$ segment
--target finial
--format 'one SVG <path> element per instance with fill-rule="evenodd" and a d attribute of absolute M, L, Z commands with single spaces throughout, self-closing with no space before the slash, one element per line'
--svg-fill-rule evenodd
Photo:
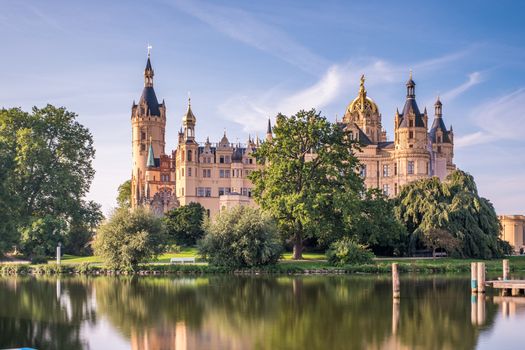
<path fill-rule="evenodd" d="M 409 79 L 412 79 L 412 76 L 413 72 L 411 68 L 410 67 L 409 74 Z"/>
<path fill-rule="evenodd" d="M 191 93 L 192 92 L 188 91 L 188 106 L 191 107 Z"/>
<path fill-rule="evenodd" d="M 361 86 L 364 86 L 365 79 L 365 75 L 363 74 L 362 74 L 360 79 L 361 83 Z"/>
<path fill-rule="evenodd" d="M 151 52 L 152 46 L 148 43 L 147 47 L 148 53 L 147 52 L 148 58 L 150 58 L 150 54 Z"/>

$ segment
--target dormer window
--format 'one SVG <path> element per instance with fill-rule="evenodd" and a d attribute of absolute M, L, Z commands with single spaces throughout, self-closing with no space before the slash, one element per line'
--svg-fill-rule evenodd
<path fill-rule="evenodd" d="M 414 127 L 414 122 L 411 118 L 409 121 L 409 127 Z"/>

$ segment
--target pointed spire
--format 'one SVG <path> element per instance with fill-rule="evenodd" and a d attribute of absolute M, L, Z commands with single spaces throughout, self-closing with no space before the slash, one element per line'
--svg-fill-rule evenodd
<path fill-rule="evenodd" d="M 412 78 L 412 70 L 410 70 L 409 79 L 406 84 L 407 90 L 407 98 L 415 98 L 415 85 L 416 85 Z"/>
<path fill-rule="evenodd" d="M 148 153 L 147 167 L 155 167 L 154 156 L 154 155 L 151 138 L 150 136 L 150 143 Z"/>
<path fill-rule="evenodd" d="M 147 61 L 144 73 L 145 82 L 145 86 L 147 87 L 151 87 L 153 86 L 153 82 L 154 72 L 151 64 L 150 57 L 150 52 L 151 46 L 148 45 L 148 54 Z"/>
<path fill-rule="evenodd" d="M 272 134 L 272 129 L 271 122 L 270 118 L 268 118 L 267 133 L 268 134 Z"/>
<path fill-rule="evenodd" d="M 435 107 L 435 116 L 437 117 L 441 117 L 442 115 L 442 103 L 441 103 L 439 95 L 438 95 L 437 99 L 434 105 Z"/>

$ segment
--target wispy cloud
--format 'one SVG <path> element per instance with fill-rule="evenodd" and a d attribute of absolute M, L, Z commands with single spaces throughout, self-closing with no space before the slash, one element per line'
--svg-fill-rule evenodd
<path fill-rule="evenodd" d="M 201 1 L 176 0 L 175 4 L 176 8 L 185 12 L 198 19 L 231 38 L 272 55 L 298 67 L 304 71 L 317 75 L 322 73 L 330 63 L 324 59 L 296 41 L 285 32 L 280 30 L 275 26 L 270 25 L 259 19 L 251 13 L 238 8 L 231 7 L 213 4 Z"/>
<path fill-rule="evenodd" d="M 356 85 L 361 74 L 366 74 L 367 88 L 384 87 L 391 84 L 396 83 L 405 78 L 408 74 L 406 67 L 397 65 L 383 59 L 367 58 L 330 66 L 320 78 L 309 86 L 295 91 L 286 91 L 282 89 L 273 89 L 264 93 L 248 96 L 244 94 L 231 97 L 218 107 L 220 113 L 226 118 L 242 125 L 245 132 L 263 131 L 265 119 L 280 112 L 285 114 L 294 113 L 300 109 L 315 108 L 319 110 L 343 96 L 347 96 L 351 88 L 355 88 L 357 93 Z M 451 62 L 452 57 L 459 59 L 463 55 L 448 55 L 443 59 L 438 58 L 411 65 L 418 68 L 418 72 L 423 73 L 437 70 Z"/>
<path fill-rule="evenodd" d="M 525 132 L 525 111 L 523 107 L 525 106 L 525 88 L 520 89 L 502 97 L 484 103 L 473 111 L 470 118 L 480 130 L 456 139 L 456 144 L 458 148 L 472 146 L 478 144 L 492 142 L 498 140 L 521 140 Z"/>
<path fill-rule="evenodd" d="M 442 94 L 441 96 L 445 101 L 449 102 L 453 100 L 474 86 L 477 85 L 483 81 L 483 77 L 481 73 L 476 71 L 468 75 L 468 80 L 462 84 Z"/>

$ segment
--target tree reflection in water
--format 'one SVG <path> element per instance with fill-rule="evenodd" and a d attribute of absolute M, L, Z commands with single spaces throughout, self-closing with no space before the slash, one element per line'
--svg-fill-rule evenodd
<path fill-rule="evenodd" d="M 333 276 L 275 277 L 249 276 L 210 276 L 206 277 L 100 277 L 92 278 L 78 277 L 61 279 L 58 298 L 56 280 L 51 278 L 0 278 L 0 298 L 4 307 L 0 308 L 0 348 L 29 345 L 43 349 L 80 349 L 89 347 L 90 334 L 80 325 L 95 324 L 100 318 L 107 318 L 114 327 L 113 332 L 119 332 L 127 339 L 132 349 L 199 349 L 203 348 L 224 349 L 364 349 L 395 348 L 426 349 L 475 349 L 480 330 L 491 326 L 499 303 L 506 306 L 508 301 L 477 299 L 476 303 L 483 302 L 483 326 L 471 322 L 472 311 L 468 278 L 418 277 L 401 279 L 402 296 L 398 304 L 392 304 L 391 281 L 386 277 Z"/>

